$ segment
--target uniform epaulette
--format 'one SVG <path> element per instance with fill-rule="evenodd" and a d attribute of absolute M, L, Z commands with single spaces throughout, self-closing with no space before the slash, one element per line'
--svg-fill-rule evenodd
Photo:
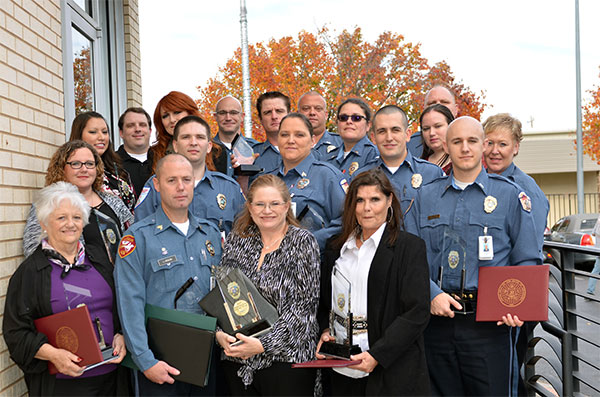
<path fill-rule="evenodd" d="M 312 164 L 318 166 L 322 166 L 331 170 L 335 172 L 336 174 L 341 172 L 340 170 L 331 164 L 327 162 L 319 160 L 317 160 Z"/>
<path fill-rule="evenodd" d="M 211 174 L 211 176 L 225 180 L 226 180 L 235 184 L 238 185 L 238 182 L 232 177 L 217 171 L 212 171 Z"/>

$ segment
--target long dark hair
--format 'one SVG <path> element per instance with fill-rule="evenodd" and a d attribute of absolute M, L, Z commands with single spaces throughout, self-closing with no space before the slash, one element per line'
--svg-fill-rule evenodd
<path fill-rule="evenodd" d="M 107 147 L 101 158 L 104 165 L 104 169 L 120 177 L 126 181 L 128 181 L 129 177 L 122 165 L 121 160 L 114 150 L 111 137 L 110 136 L 110 128 L 104 117 L 100 113 L 93 111 L 89 111 L 77 115 L 73 121 L 69 141 L 82 140 L 82 135 L 86 125 L 90 119 L 97 118 L 102 119 L 106 124 L 108 131 L 109 139 Z"/>
<path fill-rule="evenodd" d="M 379 188 L 380 192 L 387 197 L 391 197 L 391 212 L 388 216 L 387 227 L 389 234 L 388 243 L 393 243 L 397 238 L 399 232 L 404 229 L 402 213 L 399 200 L 391 183 L 384 173 L 378 168 L 375 168 L 361 173 L 353 179 L 350 185 L 345 199 L 342 220 L 342 232 L 334 241 L 334 246 L 341 248 L 346 241 L 352 236 L 357 236 L 362 233 L 362 229 L 358 222 L 356 215 L 357 195 L 359 188 L 363 186 L 375 186 Z"/>
<path fill-rule="evenodd" d="M 420 116 L 419 123 L 422 131 L 423 119 L 425 115 L 431 112 L 436 112 L 442 114 L 445 118 L 448 125 L 455 119 L 450 109 L 445 106 L 441 104 L 433 104 L 425 109 Z M 428 146 L 423 136 L 423 150 L 421 158 L 426 160 L 434 153 L 432 149 Z M 439 165 L 441 166 L 448 159 L 449 155 L 447 153 L 441 160 Z"/>

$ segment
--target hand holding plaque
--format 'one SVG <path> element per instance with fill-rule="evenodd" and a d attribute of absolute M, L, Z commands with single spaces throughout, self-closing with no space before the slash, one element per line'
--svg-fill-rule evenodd
<path fill-rule="evenodd" d="M 232 149 L 233 153 L 237 160 L 239 166 L 234 168 L 234 174 L 244 176 L 252 176 L 257 174 L 262 171 L 262 168 L 258 166 L 253 164 L 255 159 L 254 152 L 252 148 L 244 138 L 239 135 L 237 135 L 232 145 Z"/>
<path fill-rule="evenodd" d="M 472 302 L 465 290 L 466 270 L 466 249 L 467 245 L 461 235 L 450 229 L 444 230 L 443 243 L 442 260 L 438 280 L 438 286 L 445 292 L 449 294 L 461 304 L 462 309 L 458 309 L 452 306 L 451 307 L 454 312 L 460 314 L 470 314 L 474 312 Z"/>

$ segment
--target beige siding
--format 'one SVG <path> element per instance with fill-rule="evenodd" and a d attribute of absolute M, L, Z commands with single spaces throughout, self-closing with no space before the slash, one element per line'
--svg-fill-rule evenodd
<path fill-rule="evenodd" d="M 127 91 L 127 103 L 128 107 L 136 106 L 141 107 L 142 103 L 141 69 L 138 12 L 138 0 L 124 0 L 124 24 L 126 67 Z"/>
<path fill-rule="evenodd" d="M 22 259 L 22 236 L 24 224 L 35 190 L 44 185 L 44 172 L 56 147 L 65 142 L 62 57 L 61 44 L 61 13 L 59 0 L 27 1 L 0 0 L 0 310 L 4 309 L 4 301 L 9 278 Z M 27 392 L 20 371 L 9 358 L 4 339 L 0 337 L 0 395 L 22 395 Z"/>

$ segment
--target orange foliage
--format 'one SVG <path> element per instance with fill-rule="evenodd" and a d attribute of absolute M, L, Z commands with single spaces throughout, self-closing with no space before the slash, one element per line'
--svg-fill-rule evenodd
<path fill-rule="evenodd" d="M 80 113 L 93 110 L 93 95 L 90 48 L 82 48 L 75 57 L 73 64 L 74 82 L 75 110 L 77 116 Z"/>
<path fill-rule="evenodd" d="M 600 164 L 600 85 L 593 90 L 588 91 L 592 96 L 591 100 L 583 107 L 582 137 L 584 153 L 589 155 L 593 160 Z"/>
<path fill-rule="evenodd" d="M 373 44 L 363 40 L 361 29 L 357 27 L 352 31 L 343 30 L 336 38 L 331 36 L 328 29 L 324 27 L 315 35 L 302 30 L 296 39 L 288 36 L 278 40 L 272 39 L 268 42 L 249 45 L 251 99 L 254 106 L 259 95 L 267 91 L 278 90 L 289 96 L 292 102 L 292 110 L 296 109 L 297 101 L 303 93 L 312 90 L 320 92 L 325 98 L 329 107 L 328 130 L 335 131 L 335 114 L 337 105 L 349 97 L 362 97 L 374 111 L 387 104 L 396 104 L 406 111 L 411 121 L 418 121 L 425 93 L 432 85 L 442 83 L 447 85 L 456 93 L 460 114 L 478 118 L 486 106 L 482 101 L 485 93 L 475 93 L 462 83 L 456 82 L 449 66 L 443 61 L 431 67 L 420 53 L 420 45 L 406 42 L 403 36 L 390 32 L 383 32 Z M 213 135 L 218 130 L 212 113 L 218 100 L 229 93 L 241 100 L 243 95 L 241 59 L 241 52 L 239 48 L 219 71 L 219 75 L 208 80 L 204 86 L 199 87 L 200 98 L 197 102 L 203 115 L 210 124 Z M 253 108 L 253 137 L 262 142 L 265 138 L 256 112 Z"/>

